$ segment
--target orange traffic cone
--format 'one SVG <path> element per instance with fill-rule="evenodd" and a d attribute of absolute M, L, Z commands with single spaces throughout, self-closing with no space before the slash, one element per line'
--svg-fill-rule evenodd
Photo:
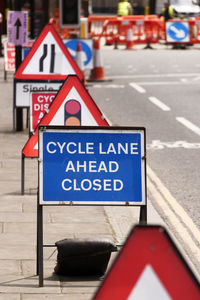
<path fill-rule="evenodd" d="M 84 78 L 83 80 L 84 84 L 87 84 L 84 71 L 84 63 L 83 61 L 82 50 L 80 41 L 79 40 L 77 44 L 76 55 L 76 62 L 78 66 L 82 72 L 83 74 L 83 78 Z"/>
<path fill-rule="evenodd" d="M 100 39 L 94 39 L 93 42 L 93 58 L 94 66 L 92 71 L 91 72 L 90 79 L 93 80 L 97 80 L 102 81 L 100 80 L 105 80 L 104 70 L 102 62 L 102 59 L 100 51 Z"/>
<path fill-rule="evenodd" d="M 80 41 L 79 40 L 77 44 L 76 55 L 76 62 L 81 71 L 83 71 L 84 68 L 82 56 L 82 50 Z"/>
<path fill-rule="evenodd" d="M 130 50 L 133 49 L 134 43 L 133 35 L 132 28 L 129 28 L 127 31 L 126 47 L 126 49 Z"/>

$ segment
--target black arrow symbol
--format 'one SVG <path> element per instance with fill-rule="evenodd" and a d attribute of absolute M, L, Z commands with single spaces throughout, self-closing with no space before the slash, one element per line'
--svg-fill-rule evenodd
<path fill-rule="evenodd" d="M 14 26 L 16 26 L 16 39 L 19 39 L 19 29 L 22 25 L 20 19 L 18 18 L 15 23 Z"/>

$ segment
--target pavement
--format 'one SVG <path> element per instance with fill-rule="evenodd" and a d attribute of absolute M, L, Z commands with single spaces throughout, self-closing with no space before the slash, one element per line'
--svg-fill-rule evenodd
<path fill-rule="evenodd" d="M 25 194 L 21 196 L 21 151 L 28 138 L 29 133 L 26 127 L 26 111 L 24 111 L 24 130 L 20 132 L 13 132 L 13 115 L 12 111 L 13 103 L 13 73 L 9 73 L 7 77 L 7 81 L 4 81 L 3 70 L 3 58 L 0 58 L 0 89 L 1 93 L 0 114 L 0 143 L 1 147 L 0 156 L 0 238 L 1 242 L 0 253 L 0 300 L 4 299 L 15 300 L 32 300 L 36 299 L 61 300 L 87 300 L 92 298 L 96 290 L 103 278 L 77 277 L 60 277 L 54 274 L 54 268 L 56 264 L 57 251 L 56 248 L 44 248 L 44 287 L 38 287 L 38 276 L 36 276 L 36 223 L 38 174 L 37 163 L 37 159 L 25 159 Z M 52 244 L 64 238 L 72 238 L 101 237 L 108 238 L 116 243 L 123 243 L 126 237 L 133 225 L 138 223 L 139 219 L 139 208 L 91 206 L 78 207 L 48 206 L 44 208 L 44 244 Z M 148 223 L 161 224 L 165 224 L 151 204 L 151 202 L 148 202 Z M 109 267 L 116 254 L 112 253 Z"/>

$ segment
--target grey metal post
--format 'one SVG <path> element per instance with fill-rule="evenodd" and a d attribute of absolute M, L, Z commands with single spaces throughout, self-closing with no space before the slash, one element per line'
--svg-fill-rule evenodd
<path fill-rule="evenodd" d="M 147 205 L 143 205 L 145 206 L 140 206 L 140 212 L 139 223 L 142 225 L 146 225 L 147 223 Z"/>
<path fill-rule="evenodd" d="M 23 108 L 19 107 L 17 108 L 16 109 L 16 131 L 23 131 Z M 16 70 L 18 69 L 22 61 L 22 47 L 21 45 L 17 45 L 15 46 L 16 60 Z M 15 3 L 15 10 L 17 11 L 21 11 L 21 2 L 22 1 L 18 0 Z"/>
<path fill-rule="evenodd" d="M 43 206 L 38 204 L 38 219 L 37 226 L 38 224 L 37 233 L 37 241 L 38 243 L 37 248 L 37 252 L 38 258 L 37 256 L 37 261 L 39 280 L 39 287 L 43 287 Z"/>
<path fill-rule="evenodd" d="M 21 165 L 21 195 L 24 195 L 24 186 L 25 172 L 25 157 L 23 153 L 22 152 Z"/>

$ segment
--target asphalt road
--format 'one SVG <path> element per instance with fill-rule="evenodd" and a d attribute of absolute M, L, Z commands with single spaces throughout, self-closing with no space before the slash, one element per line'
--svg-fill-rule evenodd
<path fill-rule="evenodd" d="M 199 185 L 200 171 L 199 152 L 200 154 L 200 119 L 199 115 L 200 109 L 200 49 L 191 47 L 185 50 L 172 50 L 171 47 L 165 48 L 157 48 L 145 50 L 141 48 L 130 51 L 122 49 L 113 51 L 113 47 L 104 47 L 101 52 L 105 74 L 107 81 L 89 85 L 88 90 L 100 108 L 113 125 L 130 126 L 145 126 L 147 134 L 147 163 L 175 199 L 198 227 L 200 230 L 200 206 L 199 195 L 200 189 Z"/>

